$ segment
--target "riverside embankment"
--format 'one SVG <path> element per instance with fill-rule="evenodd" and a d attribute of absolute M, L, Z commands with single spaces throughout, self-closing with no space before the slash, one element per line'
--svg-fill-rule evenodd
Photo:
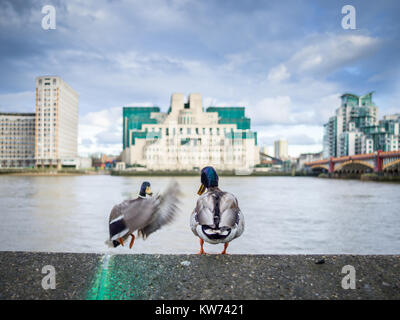
<path fill-rule="evenodd" d="M 194 171 L 175 171 L 167 170 L 163 171 L 155 170 L 115 170 L 75 169 L 65 169 L 43 168 L 0 168 L 0 175 L 40 176 L 57 176 L 80 175 L 101 175 L 124 176 L 145 176 L 160 177 L 164 176 L 171 177 L 198 176 L 200 175 L 200 170 Z M 297 172 L 293 173 L 289 172 L 276 172 L 254 171 L 248 172 L 224 171 L 220 171 L 219 176 L 233 176 L 237 177 L 244 176 L 267 176 L 271 177 L 286 176 L 308 176 L 301 172 Z M 312 177 L 317 175 L 308 175 Z"/>
<path fill-rule="evenodd" d="M 86 169 L 88 170 L 80 169 L 52 169 L 44 168 L 46 169 L 38 168 L 0 168 L 0 176 L 5 175 L 28 176 L 65 176 L 88 175 L 102 175 L 107 174 L 105 175 L 111 174 L 106 170 L 98 170 Z"/>
<path fill-rule="evenodd" d="M 175 177 L 186 176 L 200 176 L 200 171 L 171 171 L 167 170 L 163 171 L 153 170 L 146 171 L 134 170 L 112 170 L 110 175 L 117 176 L 171 176 Z M 287 172 L 282 172 L 260 171 L 239 172 L 231 170 L 233 171 L 218 171 L 219 176 L 232 177 L 236 177 L 259 176 L 275 177 L 282 176 L 307 176 L 300 172 L 293 172 L 295 173 Z"/>
<path fill-rule="evenodd" d="M 353 180 L 369 181 L 378 182 L 388 182 L 399 183 L 400 181 L 400 176 L 396 175 L 384 174 L 369 173 L 361 174 L 332 174 L 322 173 L 317 176 L 320 178 L 336 179 Z"/>
<path fill-rule="evenodd" d="M 178 255 L 132 254 L 123 255 L 59 253 L 5 252 L 0 252 L 0 299 L 400 299 L 400 255 L 394 255 L 207 255 Z M 44 290 L 42 286 L 42 279 L 50 274 L 42 273 L 42 267 L 52 265 L 55 271 L 56 288 Z M 353 266 L 355 271 L 355 289 L 343 289 L 342 284 L 343 278 L 348 275 L 341 270 L 347 265 Z"/>

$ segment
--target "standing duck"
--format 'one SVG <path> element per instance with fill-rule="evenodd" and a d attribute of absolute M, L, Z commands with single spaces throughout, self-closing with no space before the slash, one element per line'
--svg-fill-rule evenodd
<path fill-rule="evenodd" d="M 152 233 L 159 229 L 164 225 L 172 222 L 176 214 L 178 206 L 179 185 L 175 182 L 170 184 L 164 194 L 153 197 L 149 182 L 146 181 L 142 183 L 138 198 L 131 200 L 126 200 L 119 204 L 114 206 L 110 214 L 109 221 L 109 228 L 110 238 L 105 242 L 111 247 L 123 246 L 128 237 L 131 236 L 129 248 L 132 248 L 135 238 L 134 231 L 138 230 L 138 236 L 142 236 L 144 240 Z"/>
<path fill-rule="evenodd" d="M 190 223 L 192 232 L 200 238 L 200 250 L 199 254 L 205 254 L 203 247 L 204 241 L 213 244 L 224 243 L 224 249 L 220 254 L 225 254 L 230 241 L 240 236 L 244 230 L 244 217 L 238 206 L 238 202 L 235 196 L 230 193 L 222 191 L 218 187 L 218 175 L 213 167 L 208 166 L 201 170 L 201 185 L 198 191 L 199 197 L 197 201 L 196 207 L 192 213 Z"/>

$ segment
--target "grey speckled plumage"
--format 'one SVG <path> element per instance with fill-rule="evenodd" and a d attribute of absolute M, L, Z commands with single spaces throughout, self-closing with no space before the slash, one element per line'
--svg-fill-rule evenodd
<path fill-rule="evenodd" d="M 139 197 L 132 200 L 126 200 L 119 204 L 114 206 L 110 214 L 109 221 L 111 227 L 112 221 L 121 222 L 123 226 L 118 234 L 111 238 L 111 228 L 110 231 L 110 238 L 106 243 L 112 246 L 113 241 L 120 239 L 126 240 L 134 231 L 138 230 L 138 235 L 143 237 L 145 239 L 151 234 L 159 229 L 163 226 L 172 222 L 178 211 L 180 188 L 177 182 L 171 182 L 163 194 L 145 198 Z"/>
<path fill-rule="evenodd" d="M 244 217 L 238 205 L 238 202 L 235 196 L 230 193 L 221 191 L 217 186 L 213 188 L 209 188 L 207 192 L 200 196 L 197 202 L 196 207 L 192 213 L 190 223 L 192 232 L 197 236 L 209 243 L 215 244 L 220 243 L 227 243 L 240 236 L 244 230 Z"/>

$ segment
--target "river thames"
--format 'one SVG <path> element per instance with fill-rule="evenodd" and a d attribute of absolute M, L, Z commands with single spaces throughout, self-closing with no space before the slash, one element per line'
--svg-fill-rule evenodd
<path fill-rule="evenodd" d="M 232 192 L 238 199 L 240 207 L 245 216 L 246 228 L 242 236 L 231 242 L 227 253 L 260 254 L 398 254 L 400 250 L 400 184 L 365 182 L 354 180 L 335 180 L 306 177 L 220 177 L 220 189 Z M 153 234 L 147 240 L 137 239 L 131 251 L 126 246 L 110 250 L 104 243 L 108 235 L 108 215 L 114 205 L 126 199 L 135 197 L 143 180 L 151 181 L 153 192 L 163 191 L 172 177 L 118 177 L 102 175 L 94 176 L 0 176 L 0 207 L 1 213 L 0 236 L 0 251 L 94 252 L 137 253 L 198 253 L 199 242 L 189 229 L 189 218 L 198 197 L 196 193 L 200 183 L 198 177 L 182 177 L 174 178 L 180 185 L 183 193 L 180 213 L 174 222 Z M 222 245 L 214 246 L 206 243 L 205 252 L 216 253 L 222 251 Z"/>

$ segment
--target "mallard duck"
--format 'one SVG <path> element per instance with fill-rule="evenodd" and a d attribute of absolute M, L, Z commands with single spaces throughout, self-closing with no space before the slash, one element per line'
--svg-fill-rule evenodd
<path fill-rule="evenodd" d="M 205 241 L 212 244 L 224 243 L 224 249 L 220 254 L 225 254 L 230 241 L 240 236 L 244 230 L 244 217 L 239 207 L 236 197 L 230 193 L 222 191 L 218 187 L 218 176 L 214 168 L 209 166 L 201 169 L 201 185 L 198 191 L 199 197 L 195 208 L 192 214 L 190 223 L 192 232 L 200 238 L 200 250 L 199 254 L 205 254 L 203 247 Z"/>
<path fill-rule="evenodd" d="M 110 236 L 106 243 L 111 247 L 123 246 L 128 237 L 132 237 L 128 248 L 132 248 L 135 240 L 134 231 L 138 230 L 138 236 L 142 236 L 144 240 L 152 233 L 159 229 L 164 225 L 172 222 L 176 214 L 178 207 L 179 185 L 175 182 L 171 183 L 163 195 L 153 196 L 150 183 L 148 181 L 143 182 L 137 199 L 127 200 L 114 206 L 110 214 L 109 221 L 109 230 Z"/>

